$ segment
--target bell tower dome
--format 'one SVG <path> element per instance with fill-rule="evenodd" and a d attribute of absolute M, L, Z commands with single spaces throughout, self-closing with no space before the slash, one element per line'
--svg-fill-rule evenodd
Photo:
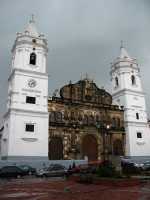
<path fill-rule="evenodd" d="M 15 68 L 24 69 L 37 72 L 46 73 L 47 72 L 46 65 L 46 59 L 48 50 L 47 45 L 47 41 L 43 34 L 39 34 L 37 30 L 34 18 L 33 17 L 32 15 L 32 19 L 31 19 L 23 32 L 24 33 L 17 33 L 17 36 L 12 49 L 12 70 Z"/>

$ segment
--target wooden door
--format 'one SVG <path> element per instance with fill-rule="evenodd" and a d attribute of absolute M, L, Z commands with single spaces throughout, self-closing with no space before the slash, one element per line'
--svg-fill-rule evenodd
<path fill-rule="evenodd" d="M 56 137 L 52 137 L 50 140 L 49 145 L 49 159 L 52 160 L 59 160 L 63 159 L 63 145 L 62 138 L 57 136 L 54 136 Z"/>
<path fill-rule="evenodd" d="M 85 158 L 83 157 L 87 156 L 89 161 L 96 160 L 97 160 L 98 154 L 98 146 L 96 138 L 92 135 L 87 135 L 83 138 L 82 145 L 82 157 Z"/>

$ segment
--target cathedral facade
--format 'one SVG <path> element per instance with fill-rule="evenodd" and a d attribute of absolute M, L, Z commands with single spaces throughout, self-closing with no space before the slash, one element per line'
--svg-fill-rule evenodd
<path fill-rule="evenodd" d="M 81 80 L 74 84 L 70 83 L 64 86 L 60 90 L 60 96 L 56 97 L 54 96 L 48 100 L 49 120 L 49 159 L 55 160 L 64 159 L 81 159 L 96 160 L 111 159 L 112 156 L 117 156 L 124 155 L 125 147 L 125 140 L 124 121 L 123 117 L 124 113 L 123 108 L 121 109 L 117 106 L 112 104 L 112 98 L 110 94 L 103 89 L 99 89 L 95 83 L 87 78 Z"/>

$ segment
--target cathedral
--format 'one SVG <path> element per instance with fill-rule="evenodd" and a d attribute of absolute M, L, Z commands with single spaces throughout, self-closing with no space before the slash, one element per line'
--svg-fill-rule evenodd
<path fill-rule="evenodd" d="M 47 41 L 44 35 L 38 33 L 35 23 L 34 18 L 32 18 L 25 29 L 22 33 L 18 33 L 12 49 L 11 71 L 8 80 L 8 87 L 7 110 L 4 116 L 3 124 L 0 128 L 0 151 L 1 159 L 6 160 L 20 159 L 29 160 L 67 160 L 71 159 L 78 160 L 103 160 L 125 155 L 130 156 L 150 156 L 150 130 L 148 125 L 144 95 L 141 84 L 140 70 L 136 60 L 130 57 L 122 45 L 120 49 L 120 56 L 113 62 L 111 67 L 112 95 L 103 89 L 98 87 L 95 82 L 87 77 L 74 83 L 70 82 L 66 85 L 61 87 L 59 91 L 59 96 L 54 95 L 51 97 L 48 96 L 48 78 L 47 67 L 48 45 Z"/>

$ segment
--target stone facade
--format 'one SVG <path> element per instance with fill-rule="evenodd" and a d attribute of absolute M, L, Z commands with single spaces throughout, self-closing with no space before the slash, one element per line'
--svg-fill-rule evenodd
<path fill-rule="evenodd" d="M 125 138 L 124 125 L 123 115 L 124 115 L 123 109 L 115 105 L 112 105 L 112 98 L 110 94 L 103 89 L 99 89 L 94 82 L 86 78 L 86 79 L 78 81 L 77 83 L 73 84 L 71 82 L 60 89 L 60 97 L 54 96 L 48 100 L 49 120 L 49 159 L 83 159 L 87 158 L 90 160 L 100 160 L 104 158 L 109 157 L 113 155 L 124 155 Z"/>

